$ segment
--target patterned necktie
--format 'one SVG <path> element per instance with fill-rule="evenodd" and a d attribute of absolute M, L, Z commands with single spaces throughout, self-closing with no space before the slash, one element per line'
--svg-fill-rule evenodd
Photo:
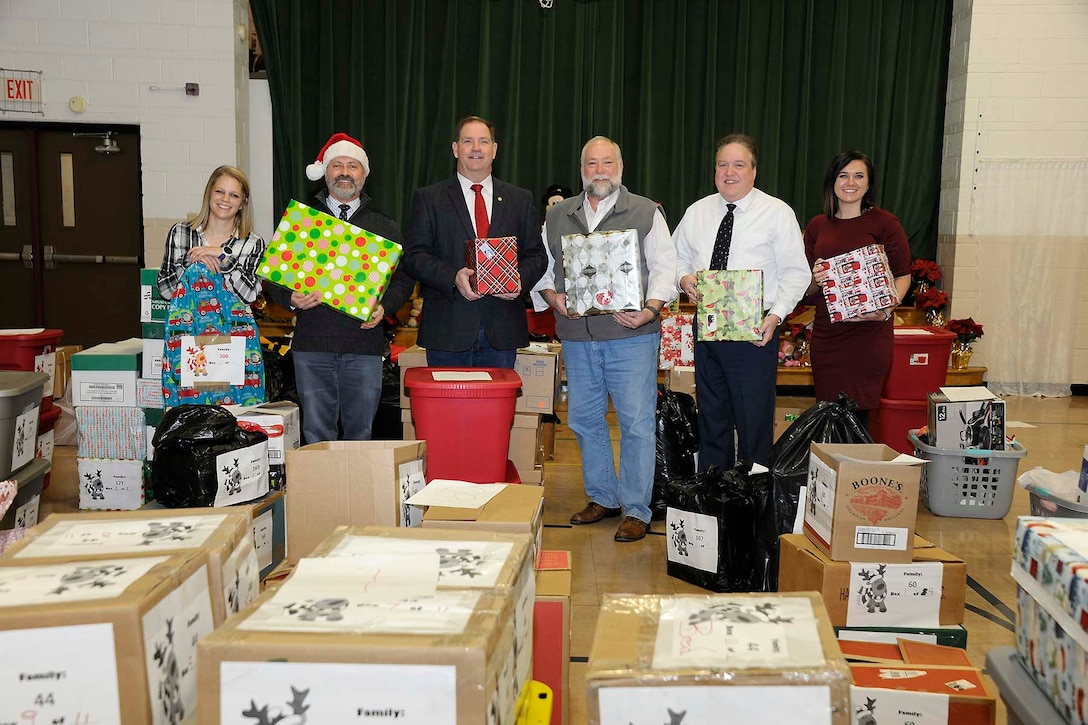
<path fill-rule="evenodd" d="M 723 270 L 727 268 L 729 254 L 734 221 L 734 211 L 736 204 L 731 203 L 727 204 L 728 210 L 720 224 L 716 237 L 709 269 L 714 270 Z"/>
<path fill-rule="evenodd" d="M 482 185 L 477 183 L 470 185 L 475 194 L 474 208 L 475 224 L 478 238 L 487 238 L 489 230 L 489 223 L 485 201 L 482 192 Z"/>
<path fill-rule="evenodd" d="M 347 221 L 348 219 L 348 211 L 350 208 L 350 204 L 340 204 L 339 207 L 340 210 L 339 219 Z"/>

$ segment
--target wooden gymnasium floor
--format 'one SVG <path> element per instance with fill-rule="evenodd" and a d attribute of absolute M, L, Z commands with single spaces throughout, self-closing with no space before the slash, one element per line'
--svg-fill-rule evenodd
<path fill-rule="evenodd" d="M 562 423 L 557 428 L 554 460 L 547 462 L 544 548 L 571 550 L 574 571 L 572 597 L 572 628 L 569 701 L 572 725 L 586 722 L 583 680 L 603 593 L 706 593 L 701 589 L 666 575 L 666 543 L 661 522 L 655 522 L 651 534 L 641 542 L 618 544 L 612 538 L 619 519 L 610 519 L 591 526 L 571 527 L 568 517 L 583 506 L 585 499 L 581 484 L 580 453 L 573 435 Z M 920 506 L 917 533 L 967 561 L 969 581 L 965 626 L 968 630 L 968 653 L 973 664 L 983 667 L 986 653 L 994 647 L 1014 644 L 1015 585 L 1010 576 L 1011 549 L 1017 516 L 1028 514 L 1028 495 L 1017 487 L 1011 511 L 1003 520 L 986 520 L 936 517 Z M 1088 397 L 1043 399 L 1008 397 L 1006 418 L 1035 426 L 1011 429 L 1029 453 L 1020 463 L 1020 472 L 1038 466 L 1057 472 L 1079 467 L 1088 435 Z M 51 486 L 46 492 L 42 513 L 77 510 L 78 500 L 74 446 L 56 448 Z M 812 398 L 779 398 L 780 407 L 808 407 Z M 619 433 L 612 418 L 614 444 L 618 450 Z M 999 711 L 998 725 L 1006 722 L 1003 706 Z M 557 414 L 565 421 L 565 402 Z"/>

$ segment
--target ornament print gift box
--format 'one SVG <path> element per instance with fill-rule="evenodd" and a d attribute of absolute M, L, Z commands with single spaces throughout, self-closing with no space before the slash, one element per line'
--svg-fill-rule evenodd
<path fill-rule="evenodd" d="M 763 339 L 760 330 L 763 319 L 763 285 L 762 270 L 703 270 L 696 273 L 699 297 L 696 310 L 696 340 L 701 341 L 754 341 Z"/>
<path fill-rule="evenodd" d="M 837 322 L 892 306 L 895 301 L 894 282 L 883 245 L 869 245 L 828 259 L 824 263 L 828 269 L 829 277 L 822 290 L 832 322 Z"/>
<path fill-rule="evenodd" d="M 292 199 L 270 241 L 256 275 L 294 292 L 320 292 L 323 304 L 362 321 L 368 321 L 381 300 L 403 251 L 401 245 Z"/>
<path fill-rule="evenodd" d="M 636 230 L 625 230 L 597 232 L 585 235 L 580 234 L 564 235 L 561 239 L 565 277 L 567 308 L 571 314 L 582 315 L 641 310 L 643 302 L 641 253 Z"/>

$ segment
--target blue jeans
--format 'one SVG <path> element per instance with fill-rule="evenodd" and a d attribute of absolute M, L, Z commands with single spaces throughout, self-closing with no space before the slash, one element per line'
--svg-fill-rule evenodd
<path fill-rule="evenodd" d="M 590 500 L 608 508 L 622 507 L 625 515 L 649 523 L 655 463 L 657 375 L 660 333 L 653 333 L 625 339 L 601 341 L 563 341 L 563 350 L 569 385 L 568 426 L 575 433 L 581 452 L 584 489 Z M 621 433 L 619 474 L 617 477 L 607 419 L 609 396 L 616 413 Z"/>
<path fill-rule="evenodd" d="M 736 427 L 740 459 L 769 466 L 772 445 L 779 339 L 777 332 L 764 348 L 742 341 L 700 342 L 695 343 L 695 369 L 700 439 L 699 470 L 704 472 L 712 464 L 728 469 L 733 467 L 738 457 L 734 444 L 733 432 Z"/>
<path fill-rule="evenodd" d="M 433 367 L 475 367 L 514 368 L 517 349 L 501 350 L 492 347 L 487 337 L 482 324 L 478 331 L 477 340 L 469 350 L 462 352 L 443 351 L 431 349 L 427 349 L 427 365 Z"/>
<path fill-rule="evenodd" d="M 303 435 L 306 443 L 338 440 L 338 422 L 343 428 L 343 440 L 370 440 L 372 425 L 381 395 L 382 375 L 382 360 L 381 356 L 344 353 L 302 352 L 294 351 L 293 355 L 297 389 L 303 410 Z"/>

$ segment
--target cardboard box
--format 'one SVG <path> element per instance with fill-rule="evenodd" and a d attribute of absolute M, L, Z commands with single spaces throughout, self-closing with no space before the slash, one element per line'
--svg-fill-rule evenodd
<path fill-rule="evenodd" d="M 18 654 L 18 661 L 0 669 L 0 722 L 66 722 L 82 714 L 91 722 L 139 725 L 180 721 L 182 713 L 195 711 L 197 695 L 196 673 L 191 665 L 195 660 L 197 642 L 214 627 L 206 558 L 196 553 L 171 556 L 99 559 L 95 561 L 0 567 L 0 651 Z M 25 672 L 45 677 L 25 677 Z"/>
<path fill-rule="evenodd" d="M 418 526 L 422 519 L 423 509 L 403 503 L 424 486 L 426 443 L 422 441 L 336 441 L 314 443 L 286 452 L 286 472 L 291 484 L 287 499 L 287 557 L 292 563 L 309 553 L 340 525 Z"/>
<path fill-rule="evenodd" d="M 532 343 L 529 347 L 520 349 L 515 359 L 515 369 L 522 378 L 522 390 L 515 403 L 515 412 L 553 413 L 555 401 L 559 394 L 561 359 L 561 345 L 549 343 Z M 402 409 L 408 409 L 412 406 L 404 384 L 404 374 L 408 368 L 426 366 L 426 351 L 417 344 L 401 352 L 398 358 L 401 388 L 400 405 Z"/>
<path fill-rule="evenodd" d="M 788 534 L 779 538 L 779 591 L 819 591 L 822 596 L 833 625 L 839 627 L 942 627 L 964 623 L 967 566 L 961 558 L 936 547 L 916 536 L 910 564 L 876 564 L 869 562 L 832 561 L 809 539 L 802 535 Z M 939 596 L 933 596 L 939 587 Z"/>
<path fill-rule="evenodd" d="M 163 299 L 158 289 L 157 284 L 158 269 L 146 268 L 140 270 L 141 300 L 140 307 L 141 311 L 140 322 L 145 323 L 157 322 L 161 323 L 165 322 L 169 304 L 168 300 Z"/>
<path fill-rule="evenodd" d="M 283 489 L 286 484 L 286 451 L 299 448 L 301 444 L 300 413 L 297 404 L 289 401 L 279 401 L 249 407 L 235 406 L 225 406 L 241 421 L 248 421 L 259 426 L 268 437 L 269 482 L 273 489 Z"/>
<path fill-rule="evenodd" d="M 810 451 L 804 531 L 832 560 L 892 563 L 910 563 L 918 503 L 921 459 L 902 457 L 903 462 L 894 462 L 901 454 L 886 445 L 812 443 Z"/>
<path fill-rule="evenodd" d="M 542 518 L 544 501 L 542 486 L 508 485 L 481 508 L 462 508 L 430 506 L 423 515 L 422 529 L 452 529 L 494 531 L 512 533 L 524 533 L 533 537 L 533 559 L 542 547 Z"/>
<path fill-rule="evenodd" d="M 63 397 L 69 386 L 71 375 L 71 356 L 83 349 L 81 345 L 58 346 L 55 352 L 54 384 L 53 397 L 59 399 Z"/>
<path fill-rule="evenodd" d="M 671 391 L 686 393 L 695 397 L 696 393 L 695 374 L 694 366 L 682 366 L 676 365 L 669 370 L 668 386 Z"/>
<path fill-rule="evenodd" d="M 942 392 L 930 393 L 928 397 L 928 424 L 929 446 L 945 449 L 958 449 L 1005 450 L 1005 434 L 1006 406 L 1005 401 L 999 398 L 984 387 L 978 387 L 966 389 L 972 392 L 972 400 L 950 402 L 947 395 Z"/>
<path fill-rule="evenodd" d="M 781 435 L 796 419 L 805 410 L 800 408 L 786 407 L 775 407 L 774 420 L 773 440 L 776 442 Z"/>
<path fill-rule="evenodd" d="M 533 679 L 551 687 L 553 695 L 553 705 L 550 725 L 565 725 L 570 722 L 569 711 L 569 668 L 570 652 L 572 572 L 571 551 L 542 551 L 536 562 L 536 598 L 534 608 L 533 639 Z"/>
<path fill-rule="evenodd" d="M 945 626 L 912 628 L 908 627 L 854 627 L 836 626 L 835 630 L 840 642 L 844 640 L 873 641 L 894 643 L 901 639 L 908 639 L 933 643 L 949 647 L 966 648 L 968 632 L 962 624 Z"/>
<path fill-rule="evenodd" d="M 285 493 L 281 490 L 274 490 L 256 501 L 236 505 L 248 509 L 251 516 L 251 526 L 259 574 L 262 580 L 285 560 L 287 550 Z"/>
<path fill-rule="evenodd" d="M 532 471 L 539 459 L 542 446 L 541 441 L 541 413 L 515 413 L 510 433 L 510 441 L 508 451 L 508 459 L 514 463 L 520 475 Z M 417 440 L 411 409 L 402 409 L 401 416 L 403 428 L 403 437 L 404 441 Z M 524 477 L 521 482 L 526 483 Z"/>
<path fill-rule="evenodd" d="M 71 355 L 71 376 L 72 402 L 74 406 L 104 406 L 137 407 L 137 382 L 142 366 L 143 343 L 140 339 L 133 338 L 124 341 L 100 344 Z"/>
<path fill-rule="evenodd" d="M 959 725 L 993 725 L 996 720 L 997 705 L 995 696 L 980 671 L 972 667 L 936 665 L 899 664 L 891 665 L 858 663 L 849 666 L 855 684 L 852 688 L 853 712 L 859 716 L 857 722 L 866 722 L 865 717 L 871 717 L 869 721 L 899 725 L 944 722 Z"/>
<path fill-rule="evenodd" d="M 161 379 L 163 366 L 162 362 L 165 350 L 165 324 L 160 322 L 144 322 L 142 326 L 142 361 L 140 377 L 144 378 Z"/>
<path fill-rule="evenodd" d="M 54 514 L 32 529 L 0 559 L 0 566 L 18 565 L 22 566 L 95 561 L 110 558 L 126 558 L 200 553 L 207 564 L 213 615 L 216 626 L 255 598 L 259 581 L 249 511 L 230 508 L 198 508 L 169 510 L 157 507 L 125 512 L 93 512 L 73 514 Z"/>
<path fill-rule="evenodd" d="M 822 602 L 816 593 L 780 594 L 659 595 L 604 595 L 586 675 L 586 706 L 589 725 L 671 722 L 669 712 L 686 714 L 693 723 L 721 722 L 723 713 L 743 710 L 750 722 L 797 722 L 796 713 L 805 712 L 810 721 L 846 725 L 853 721 L 848 709 L 850 676 Z"/>

